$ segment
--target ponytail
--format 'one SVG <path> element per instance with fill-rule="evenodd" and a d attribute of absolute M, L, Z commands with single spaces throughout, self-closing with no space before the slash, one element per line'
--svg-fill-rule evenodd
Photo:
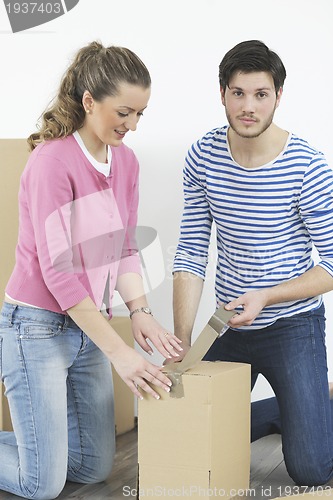
<path fill-rule="evenodd" d="M 126 48 L 114 46 L 105 48 L 101 43 L 95 41 L 80 49 L 62 79 L 58 94 L 41 116 L 39 130 L 29 136 L 27 140 L 31 151 L 41 142 L 68 136 L 83 126 L 85 118 L 85 113 L 82 103 L 83 94 L 87 89 L 96 101 L 102 101 L 105 97 L 117 95 L 119 86 L 123 82 L 147 88 L 151 86 L 151 79 L 147 68 L 135 53 Z"/>

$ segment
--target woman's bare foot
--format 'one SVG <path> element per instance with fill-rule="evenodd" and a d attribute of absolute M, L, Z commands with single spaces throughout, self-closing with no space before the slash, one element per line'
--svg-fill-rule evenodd
<path fill-rule="evenodd" d="M 333 399 L 333 382 L 329 382 L 329 391 L 330 399 Z"/>

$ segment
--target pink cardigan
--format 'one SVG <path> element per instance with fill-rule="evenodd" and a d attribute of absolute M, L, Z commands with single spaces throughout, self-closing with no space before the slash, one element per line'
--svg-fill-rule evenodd
<path fill-rule="evenodd" d="M 19 195 L 19 229 L 15 266 L 6 288 L 6 293 L 17 300 L 56 312 L 62 312 L 75 305 L 88 296 L 92 298 L 97 307 L 101 308 L 106 282 L 109 274 L 109 294 L 111 299 L 118 275 L 129 272 L 141 273 L 141 267 L 134 234 L 137 221 L 139 165 L 133 151 L 123 144 L 112 149 L 111 173 L 107 178 L 95 169 L 85 156 L 73 136 L 52 140 L 38 146 L 31 154 L 21 177 Z"/>

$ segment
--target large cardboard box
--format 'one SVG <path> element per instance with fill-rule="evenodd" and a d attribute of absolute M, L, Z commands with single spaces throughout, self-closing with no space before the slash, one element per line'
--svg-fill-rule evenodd
<path fill-rule="evenodd" d="M 145 394 L 138 406 L 138 498 L 168 496 L 196 499 L 204 497 L 222 497 L 226 500 L 243 492 L 249 488 L 250 466 L 250 365 L 239 363 L 215 362 L 200 362 L 181 376 L 184 389 L 184 397 L 177 398 L 155 387 L 162 399 L 157 400 Z"/>
<path fill-rule="evenodd" d="M 119 435 L 132 430 L 135 426 L 135 418 L 134 397 L 133 393 L 113 368 L 112 369 L 113 373 L 114 391 L 115 418 L 116 434 Z M 131 326 L 131 320 L 127 317 L 117 316 L 112 318 L 110 322 L 112 326 L 125 342 L 132 347 L 134 347 L 134 341 Z"/>
<path fill-rule="evenodd" d="M 5 287 L 15 262 L 15 248 L 17 240 L 18 224 L 18 196 L 19 180 L 24 167 L 29 155 L 28 146 L 26 139 L 0 139 L 0 229 L 1 233 L 0 258 L 0 305 L 2 302 Z M 0 429 L 11 431 L 12 429 L 7 400 L 3 394 L 4 389 L 0 379 Z"/>
<path fill-rule="evenodd" d="M 0 139 L 0 233 L 2 237 L 0 248 L 0 303 L 1 305 L 5 287 L 15 262 L 15 248 L 17 240 L 18 224 L 18 193 L 20 177 L 29 155 L 27 140 L 23 139 Z M 123 433 L 134 428 L 135 423 L 134 408 L 134 395 L 114 370 L 113 372 L 114 378 L 115 404 L 115 421 L 117 434 Z M 133 347 L 134 343 L 129 318 L 120 316 L 112 319 L 111 324 L 128 345 Z M 10 431 L 12 427 L 8 405 L 0 379 L 0 429 Z"/>

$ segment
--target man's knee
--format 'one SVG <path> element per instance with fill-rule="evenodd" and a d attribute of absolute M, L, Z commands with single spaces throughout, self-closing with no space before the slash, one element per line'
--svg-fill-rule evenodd
<path fill-rule="evenodd" d="M 315 486 L 323 486 L 331 479 L 332 475 L 332 468 L 324 467 L 319 464 L 305 464 L 304 462 L 299 464 L 286 464 L 288 473 L 295 483 L 299 486 L 306 486 L 310 487 Z"/>

